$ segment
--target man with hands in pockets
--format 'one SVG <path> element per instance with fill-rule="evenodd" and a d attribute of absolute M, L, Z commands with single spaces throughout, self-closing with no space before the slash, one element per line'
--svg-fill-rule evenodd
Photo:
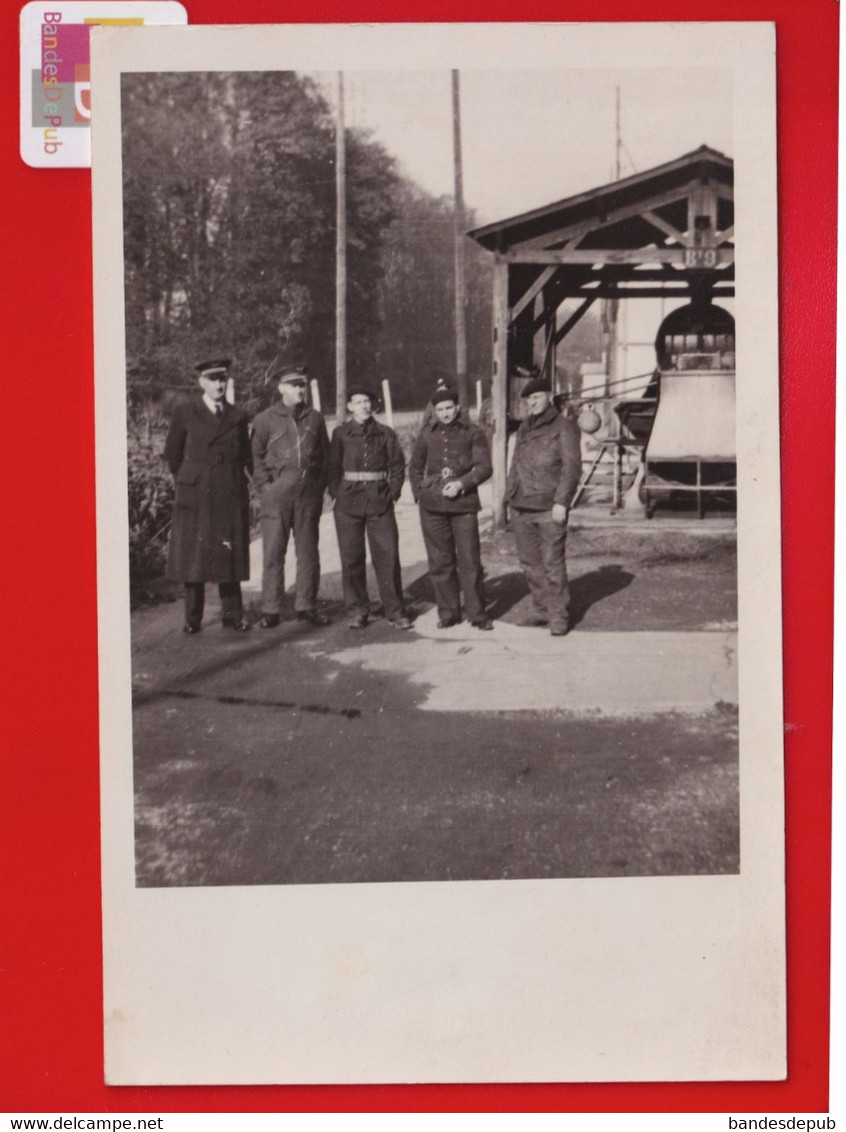
<path fill-rule="evenodd" d="M 285 588 L 284 569 L 288 541 L 293 534 L 296 553 L 296 579 L 295 606 L 297 618 L 315 625 L 325 625 L 329 620 L 317 610 L 320 567 L 318 544 L 320 519 L 327 479 L 328 437 L 323 416 L 307 404 L 307 377 L 304 365 L 286 363 L 280 368 L 278 380 L 279 400 L 255 418 L 252 442 L 253 483 L 259 494 L 263 550 L 262 613 L 260 624 L 265 630 L 278 627 L 283 609 Z"/>

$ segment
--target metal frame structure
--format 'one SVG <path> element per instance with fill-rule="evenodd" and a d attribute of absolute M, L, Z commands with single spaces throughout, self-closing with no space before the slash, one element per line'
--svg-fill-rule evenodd
<path fill-rule="evenodd" d="M 492 382 L 494 525 L 500 529 L 505 524 L 505 493 L 509 380 L 519 366 L 530 368 L 534 364 L 536 335 L 543 333 L 543 371 L 554 381 L 556 348 L 597 300 L 622 300 L 660 297 L 705 303 L 734 295 L 734 231 L 733 160 L 705 145 L 668 163 L 509 219 L 472 230 L 468 235 L 493 254 L 493 369 Z M 580 303 L 565 322 L 559 324 L 559 307 L 569 299 Z"/>

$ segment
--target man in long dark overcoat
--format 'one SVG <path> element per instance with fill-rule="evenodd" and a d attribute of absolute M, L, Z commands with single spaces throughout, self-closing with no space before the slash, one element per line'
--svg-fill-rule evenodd
<path fill-rule="evenodd" d="M 203 362 L 196 367 L 201 394 L 179 405 L 175 410 L 165 444 L 165 457 L 175 480 L 175 504 L 170 536 L 166 576 L 185 585 L 185 632 L 192 635 L 200 630 L 203 615 L 205 582 L 218 584 L 224 627 L 244 632 L 251 627 L 244 615 L 240 582 L 249 578 L 249 502 L 247 473 L 253 470 L 247 417 L 244 411 L 227 402 L 225 396 L 230 359 Z"/>
<path fill-rule="evenodd" d="M 459 416 L 458 394 L 444 386 L 432 398 L 433 416 L 422 429 L 415 443 L 409 466 L 409 476 L 414 496 L 419 503 L 421 524 L 439 617 L 438 628 L 447 628 L 460 622 L 462 592 L 465 614 L 472 625 L 487 631 L 494 626 L 487 615 L 477 515 L 480 509 L 478 486 L 491 477 L 492 469 L 488 444 L 482 429 Z"/>

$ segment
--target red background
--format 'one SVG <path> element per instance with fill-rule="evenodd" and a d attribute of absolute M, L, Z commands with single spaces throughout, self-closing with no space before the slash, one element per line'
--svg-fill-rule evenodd
<path fill-rule="evenodd" d="M 102 1080 L 101 963 L 99 883 L 97 668 L 90 189 L 89 170 L 34 170 L 21 162 L 18 147 L 18 4 L 0 0 L 0 181 L 2 196 L 3 417 L 0 543 L 0 706 L 3 742 L 0 785 L 0 1110 L 27 1112 L 447 1111 L 572 1112 L 821 1112 L 827 1109 L 831 732 L 838 3 L 828 0 L 570 0 L 566 5 L 540 0 L 409 0 L 400 11 L 408 21 L 536 20 L 771 20 L 777 25 L 782 428 L 783 548 L 789 1077 L 784 1083 L 271 1087 L 106 1087 Z M 257 0 L 185 0 L 191 23 L 395 21 L 399 9 L 387 0 L 339 0 L 316 15 L 305 6 Z"/>

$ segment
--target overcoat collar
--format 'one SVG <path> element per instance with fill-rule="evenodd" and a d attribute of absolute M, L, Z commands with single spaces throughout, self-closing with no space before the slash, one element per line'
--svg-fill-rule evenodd
<path fill-rule="evenodd" d="M 528 416 L 526 419 L 528 429 L 533 429 L 553 422 L 559 414 L 557 409 L 551 404 L 544 412 L 536 416 Z"/>
<path fill-rule="evenodd" d="M 223 412 L 218 416 L 210 412 L 201 394 L 193 400 L 191 404 L 194 416 L 215 434 L 228 429 L 232 427 L 240 417 L 240 411 L 228 402 L 223 402 Z"/>
<path fill-rule="evenodd" d="M 361 424 L 357 423 L 352 417 L 347 423 L 349 430 L 355 435 L 365 435 L 369 432 L 373 432 L 377 431 L 379 426 L 374 417 L 371 417 Z"/>

